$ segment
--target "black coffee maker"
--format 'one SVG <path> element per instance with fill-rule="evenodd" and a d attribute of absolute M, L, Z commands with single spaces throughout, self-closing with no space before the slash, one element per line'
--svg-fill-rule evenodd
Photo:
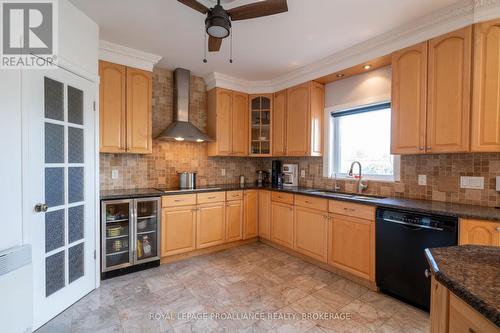
<path fill-rule="evenodd" d="M 282 162 L 279 160 L 273 160 L 272 163 L 272 168 L 271 183 L 273 187 L 281 187 L 283 183 L 282 180 Z"/>

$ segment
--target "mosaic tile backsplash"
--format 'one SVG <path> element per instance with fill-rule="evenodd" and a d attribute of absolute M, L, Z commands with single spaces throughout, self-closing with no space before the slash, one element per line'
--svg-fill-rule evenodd
<path fill-rule="evenodd" d="M 101 190 L 155 187 L 174 187 L 178 185 L 176 171 L 197 171 L 198 185 L 209 185 L 238 183 L 240 175 L 244 175 L 247 182 L 255 182 L 257 169 L 271 169 L 271 158 L 207 157 L 207 144 L 171 142 L 162 142 L 154 139 L 152 155 L 116 154 L 100 154 Z M 495 176 L 500 176 L 500 153 L 476 153 L 472 154 L 456 154 L 401 156 L 401 182 L 368 182 L 367 194 L 489 206 L 500 206 L 500 193 L 495 191 Z M 173 73 L 167 69 L 156 68 L 153 73 L 153 136 L 157 135 L 171 123 L 173 103 Z M 335 181 L 322 177 L 323 159 L 314 157 L 282 158 L 282 162 L 299 164 L 299 168 L 306 170 L 306 177 L 299 180 L 301 186 L 329 188 L 333 188 Z M 202 130 L 206 131 L 207 102 L 206 97 L 206 88 L 202 78 L 192 76 L 191 83 L 190 121 Z M 460 176 L 479 176 L 485 178 L 485 190 L 460 189 Z M 355 182 L 348 180 L 337 180 L 343 192 L 354 192 L 356 188 Z M 418 185 L 418 175 L 427 175 L 427 186 Z M 114 168 L 120 173 L 118 179 L 112 179 L 111 173 Z M 226 169 L 226 175 L 222 176 L 222 169 Z"/>

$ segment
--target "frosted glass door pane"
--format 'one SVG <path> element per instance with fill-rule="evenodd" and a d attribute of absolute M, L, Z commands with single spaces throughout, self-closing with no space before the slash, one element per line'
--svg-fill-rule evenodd
<path fill-rule="evenodd" d="M 45 123 L 45 163 L 64 163 L 64 126 L 49 123 Z"/>
<path fill-rule="evenodd" d="M 84 237 L 84 205 L 76 206 L 68 209 L 68 233 L 69 243 L 72 243 L 81 239 Z"/>
<path fill-rule="evenodd" d="M 81 243 L 69 248 L 68 253 L 69 277 L 69 283 L 71 283 L 84 275 L 84 243 Z"/>
<path fill-rule="evenodd" d="M 44 79 L 44 103 L 45 117 L 49 119 L 64 121 L 64 87 L 62 83 L 46 77 Z"/>
<path fill-rule="evenodd" d="M 64 209 L 51 212 L 47 212 L 45 215 L 45 249 L 46 253 L 56 249 L 65 245 L 65 218 Z"/>
<path fill-rule="evenodd" d="M 64 204 L 64 168 L 60 167 L 55 168 L 49 167 L 45 169 L 45 203 L 50 207 L 59 206 Z"/>
<path fill-rule="evenodd" d="M 83 129 L 71 127 L 68 127 L 68 163 L 84 163 L 84 157 L 83 159 L 84 151 L 84 138 Z"/>
<path fill-rule="evenodd" d="M 69 203 L 80 202 L 78 201 L 83 201 L 84 197 L 84 171 L 82 167 L 70 167 L 68 170 L 68 197 Z"/>
<path fill-rule="evenodd" d="M 61 289 L 65 286 L 65 255 L 64 251 L 62 251 L 57 253 L 46 258 L 45 263 L 45 267 L 46 275 L 45 273 L 46 297 Z"/>
<path fill-rule="evenodd" d="M 68 122 L 76 124 L 83 125 L 83 91 L 70 86 L 69 85 L 67 90 L 68 94 Z"/>

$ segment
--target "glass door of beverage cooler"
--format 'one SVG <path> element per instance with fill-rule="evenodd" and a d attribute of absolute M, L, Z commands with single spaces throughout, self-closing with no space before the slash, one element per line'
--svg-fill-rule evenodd
<path fill-rule="evenodd" d="M 106 201 L 102 203 L 102 271 L 105 272 L 124 267 L 131 266 L 133 262 L 132 249 L 132 226 L 134 225 L 133 212 L 133 200 L 114 200 L 112 201 Z"/>
<path fill-rule="evenodd" d="M 135 233 L 135 239 L 136 243 L 134 257 L 135 263 L 143 263 L 159 259 L 160 235 L 160 216 L 161 209 L 160 202 L 160 198 L 147 198 L 145 199 L 136 199 L 134 203 L 134 209 L 136 222 Z"/>

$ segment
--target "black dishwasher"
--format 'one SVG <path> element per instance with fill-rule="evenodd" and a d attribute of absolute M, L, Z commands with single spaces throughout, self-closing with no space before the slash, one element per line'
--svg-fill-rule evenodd
<path fill-rule="evenodd" d="M 383 209 L 378 208 L 377 212 L 376 229 L 376 280 L 380 291 L 428 311 L 430 306 L 430 281 L 428 267 L 424 250 L 428 248 L 452 246 L 457 244 L 458 226 L 458 219 L 454 217 L 423 214 L 403 210 Z"/>

